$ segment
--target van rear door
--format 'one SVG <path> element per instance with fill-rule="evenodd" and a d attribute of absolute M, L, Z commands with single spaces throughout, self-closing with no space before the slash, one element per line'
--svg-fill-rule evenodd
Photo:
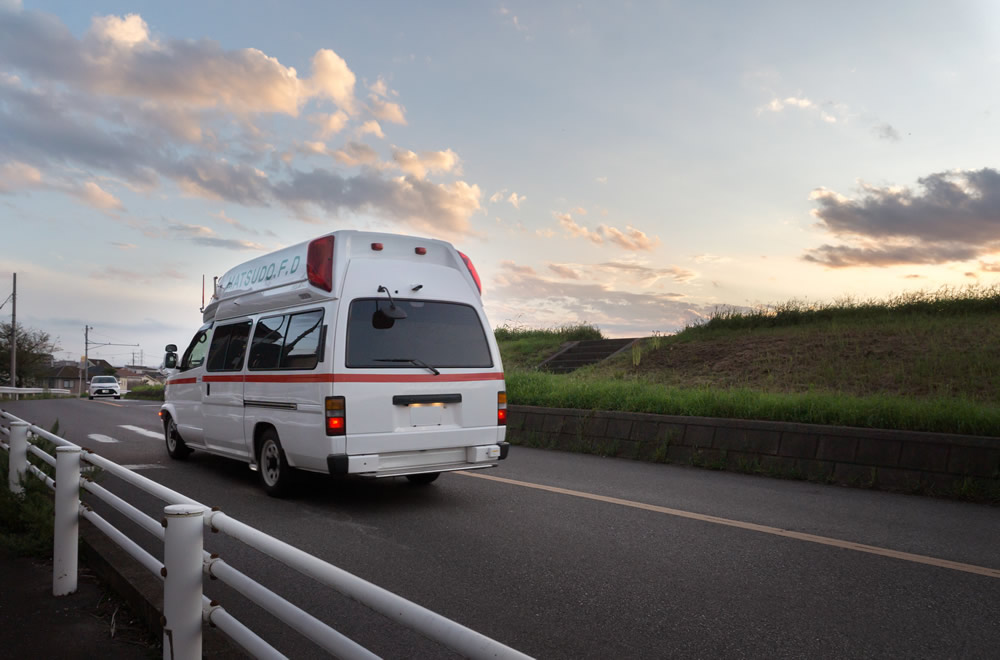
<path fill-rule="evenodd" d="M 388 298 L 384 296 L 352 299 L 348 310 L 343 350 L 345 372 L 336 378 L 347 393 L 347 453 L 353 455 L 493 444 L 499 441 L 497 425 L 498 392 L 503 390 L 503 376 L 496 347 L 479 307 L 468 302 Z"/>

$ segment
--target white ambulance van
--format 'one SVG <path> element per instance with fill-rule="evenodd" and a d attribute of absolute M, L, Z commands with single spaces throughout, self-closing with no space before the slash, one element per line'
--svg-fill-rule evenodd
<path fill-rule="evenodd" d="M 338 231 L 241 264 L 218 279 L 213 297 L 204 310 L 204 323 L 178 360 L 176 345 L 168 345 L 164 363 L 169 373 L 161 416 L 169 455 L 180 460 L 195 449 L 244 461 L 259 473 L 265 491 L 275 496 L 287 492 L 295 470 L 370 477 L 405 476 L 417 485 L 431 483 L 441 472 L 493 467 L 507 456 L 509 445 L 505 442 L 506 398 L 501 359 L 481 302 L 481 283 L 471 260 L 448 243 L 427 238 L 353 231 Z"/>

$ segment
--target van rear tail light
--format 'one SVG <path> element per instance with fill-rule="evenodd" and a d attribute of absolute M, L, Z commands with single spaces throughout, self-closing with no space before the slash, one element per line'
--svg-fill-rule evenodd
<path fill-rule="evenodd" d="M 344 397 L 339 396 L 337 397 L 326 397 L 325 402 L 325 427 L 327 436 L 342 436 L 346 434 L 346 406 Z"/>
<path fill-rule="evenodd" d="M 475 283 L 480 294 L 482 293 L 482 287 L 480 278 L 477 271 L 469 257 L 460 251 L 459 254 L 469 271 Z"/>
<path fill-rule="evenodd" d="M 382 251 L 384 247 L 382 243 L 371 243 L 371 249 L 374 251 Z"/>
<path fill-rule="evenodd" d="M 328 292 L 332 292 L 332 272 L 334 240 L 334 236 L 327 236 L 311 241 L 308 247 L 307 260 L 307 275 L 309 283 Z"/>
<path fill-rule="evenodd" d="M 416 247 L 415 249 L 414 247 L 415 254 L 420 255 L 426 255 L 427 251 L 425 247 Z"/>
<path fill-rule="evenodd" d="M 497 398 L 498 404 L 497 426 L 506 426 L 507 416 L 507 399 L 505 391 L 500 391 Z"/>

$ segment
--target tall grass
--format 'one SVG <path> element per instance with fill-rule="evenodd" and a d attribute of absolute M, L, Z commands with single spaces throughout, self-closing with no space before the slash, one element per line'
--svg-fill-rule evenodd
<path fill-rule="evenodd" d="M 745 308 L 727 307 L 717 309 L 708 320 L 689 326 L 679 334 L 694 335 L 720 330 L 740 330 L 815 324 L 833 321 L 860 322 L 917 315 L 936 317 L 958 317 L 976 314 L 997 313 L 1000 309 L 1000 285 L 984 286 L 973 285 L 966 287 L 944 287 L 935 291 L 918 291 L 905 293 L 883 299 L 860 300 L 848 297 L 829 303 L 813 303 L 803 300 L 792 300 L 782 303 Z"/>
<path fill-rule="evenodd" d="M 935 397 L 918 399 L 887 394 L 862 397 L 820 392 L 780 394 L 742 388 L 722 389 L 709 387 L 693 388 L 668 387 L 640 380 L 594 380 L 534 372 L 513 371 L 505 374 L 508 399 L 511 404 L 693 416 L 750 419 L 977 435 L 1000 436 L 1000 408 L 960 398 Z"/>

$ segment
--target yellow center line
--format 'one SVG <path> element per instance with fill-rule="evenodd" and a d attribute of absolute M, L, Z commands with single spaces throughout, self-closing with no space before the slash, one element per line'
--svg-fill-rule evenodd
<path fill-rule="evenodd" d="M 905 552 L 838 539 L 708 515 L 574 490 L 493 476 L 475 472 L 459 471 L 455 474 L 587 499 L 684 518 L 742 529 L 875 555 L 995 578 L 1000 578 L 1000 569 L 991 568 Z"/>
<path fill-rule="evenodd" d="M 99 403 L 106 405 L 111 405 L 117 407 L 123 407 L 123 404 L 118 404 L 107 401 L 103 401 L 99 400 L 96 402 Z"/>

